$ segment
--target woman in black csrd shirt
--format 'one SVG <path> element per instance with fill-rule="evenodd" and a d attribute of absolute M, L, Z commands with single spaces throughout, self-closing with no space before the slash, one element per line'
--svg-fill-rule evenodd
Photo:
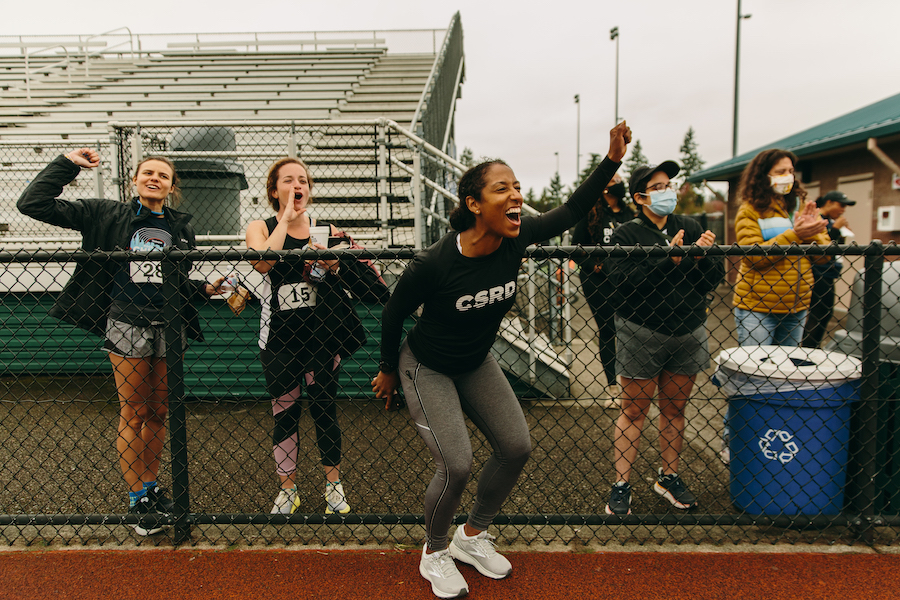
<path fill-rule="evenodd" d="M 470 563 L 484 575 L 498 579 L 512 571 L 508 561 L 495 552 L 486 530 L 513 487 L 531 451 L 529 430 L 517 399 L 490 350 L 501 321 L 514 302 L 517 276 L 527 245 L 561 234 L 585 216 L 618 168 L 632 134 L 623 121 L 610 132 L 610 152 L 591 176 L 574 192 L 566 204 L 541 216 L 520 218 L 523 198 L 512 170 L 503 161 L 489 161 L 466 171 L 459 183 L 460 204 L 449 217 L 454 231 L 417 255 L 404 272 L 384 311 L 380 371 L 372 383 L 376 394 L 392 404 L 394 392 L 401 382 L 415 427 L 433 455 L 437 468 L 425 494 L 425 522 L 427 539 L 419 569 L 438 597 L 457 597 L 468 590 L 451 557 Z M 451 544 L 447 534 L 471 471 L 472 449 L 463 416 L 468 416 L 492 445 L 493 453 L 482 469 L 474 504 L 466 524 L 458 529 Z M 401 348 L 402 321 L 422 304 L 424 311 Z"/>

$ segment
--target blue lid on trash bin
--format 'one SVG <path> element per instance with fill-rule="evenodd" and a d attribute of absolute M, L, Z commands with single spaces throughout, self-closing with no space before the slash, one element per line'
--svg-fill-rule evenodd
<path fill-rule="evenodd" d="M 810 348 L 766 345 L 762 346 L 744 346 L 723 350 L 715 359 L 719 366 L 733 371 L 756 377 L 794 381 L 801 381 L 809 383 L 856 379 L 862 376 L 862 363 L 859 359 L 836 352 Z"/>

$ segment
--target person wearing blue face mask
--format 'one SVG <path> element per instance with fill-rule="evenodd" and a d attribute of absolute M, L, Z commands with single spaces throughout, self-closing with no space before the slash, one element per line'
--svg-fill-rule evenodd
<path fill-rule="evenodd" d="M 684 435 L 685 411 L 697 373 L 708 367 L 710 358 L 706 325 L 707 295 L 724 277 L 723 261 L 702 257 L 630 257 L 609 259 L 610 278 L 618 293 L 615 319 L 617 340 L 616 365 L 622 388 L 622 408 L 616 423 L 614 445 L 615 483 L 605 510 L 607 514 L 631 514 L 632 489 L 629 482 L 632 466 L 636 458 L 643 425 L 654 397 L 658 399 L 661 463 L 653 489 L 677 508 L 687 510 L 697 505 L 697 499 L 687 488 L 677 472 Z M 678 165 L 671 160 L 658 165 L 642 166 L 633 170 L 629 183 L 629 192 L 638 210 L 638 217 L 614 230 L 609 243 L 622 246 L 712 246 L 716 236 L 710 231 L 704 231 L 695 220 L 673 213 L 678 199 L 671 180 L 679 171 Z"/>

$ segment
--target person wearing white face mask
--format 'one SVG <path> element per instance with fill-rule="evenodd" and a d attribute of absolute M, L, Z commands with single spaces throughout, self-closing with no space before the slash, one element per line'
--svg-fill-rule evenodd
<path fill-rule="evenodd" d="M 806 191 L 794 175 L 797 157 L 788 151 L 773 149 L 760 152 L 746 167 L 740 179 L 738 195 L 742 202 L 735 219 L 736 242 L 743 246 L 757 245 L 828 244 L 830 240 L 826 231 L 827 221 L 820 216 L 814 201 L 806 201 Z M 776 345 L 795 346 L 800 345 L 812 293 L 813 275 L 809 258 L 797 256 L 785 257 L 747 256 L 742 259 L 733 302 L 739 345 Z M 828 261 L 828 256 L 815 259 Z"/>
<path fill-rule="evenodd" d="M 614 443 L 615 482 L 605 509 L 607 514 L 630 515 L 632 490 L 629 482 L 631 469 L 637 454 L 642 428 L 654 396 L 658 398 L 661 460 L 653 490 L 681 510 L 691 509 L 697 504 L 697 499 L 687 488 L 677 473 L 685 426 L 685 410 L 697 374 L 709 365 L 708 333 L 705 326 L 707 303 L 706 296 L 724 277 L 723 261 L 702 257 L 617 258 L 609 260 L 610 278 L 618 293 L 615 319 L 617 340 L 616 364 L 622 387 L 622 409 L 617 421 Z M 679 171 L 677 163 L 666 161 L 658 165 L 637 167 L 630 177 L 629 192 L 639 210 L 637 218 L 618 227 L 611 236 L 610 244 L 623 246 L 684 245 L 712 246 L 716 236 L 691 218 L 672 214 L 678 201 L 671 180 Z"/>

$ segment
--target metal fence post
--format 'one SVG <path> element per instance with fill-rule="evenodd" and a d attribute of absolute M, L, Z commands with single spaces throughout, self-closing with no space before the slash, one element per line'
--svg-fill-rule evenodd
<path fill-rule="evenodd" d="M 376 137 L 378 164 L 377 171 L 377 179 L 378 193 L 380 200 L 380 214 L 381 232 L 383 237 L 382 244 L 382 248 L 387 248 L 390 241 L 389 204 L 387 196 L 388 191 L 387 182 L 388 173 L 387 158 L 387 150 L 386 129 L 383 123 L 379 123 L 376 128 Z"/>
<path fill-rule="evenodd" d="M 415 248 L 418 250 L 424 248 L 423 236 L 422 209 L 422 194 L 421 171 L 421 156 L 423 149 L 420 144 L 413 155 L 413 174 L 411 184 L 411 190 L 413 195 L 414 211 L 414 230 Z"/>
<path fill-rule="evenodd" d="M 862 349 L 863 373 L 861 383 L 861 404 L 857 412 L 858 434 L 861 436 L 857 463 L 859 467 L 858 479 L 861 492 L 859 500 L 860 513 L 862 517 L 860 521 L 860 534 L 866 543 L 872 543 L 872 518 L 875 514 L 877 494 L 876 483 L 878 448 L 877 444 L 879 396 L 880 343 L 882 313 L 882 291 L 884 256 L 881 242 L 876 240 L 869 247 L 870 251 L 865 255 L 865 268 L 863 280 L 863 316 Z"/>
<path fill-rule="evenodd" d="M 183 299 L 181 295 L 181 282 L 186 279 L 185 262 L 173 260 L 168 256 L 162 261 L 165 332 L 166 338 L 166 358 L 169 410 L 170 443 L 173 499 L 175 506 L 174 543 L 178 544 L 190 539 L 190 526 L 187 521 L 190 508 L 186 420 L 184 398 L 184 374 L 182 333 L 184 326 L 182 312 Z"/>

